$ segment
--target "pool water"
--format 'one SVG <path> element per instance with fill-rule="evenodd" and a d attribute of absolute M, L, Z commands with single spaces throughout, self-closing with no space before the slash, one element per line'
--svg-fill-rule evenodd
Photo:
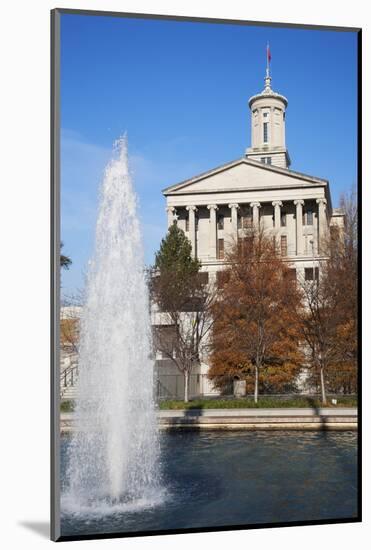
<path fill-rule="evenodd" d="M 335 432 L 209 431 L 164 431 L 161 435 L 161 460 L 164 494 L 148 503 L 141 503 L 133 507 L 105 509 L 96 513 L 72 512 L 62 508 L 61 523 L 61 535 L 87 535 L 120 532 L 131 532 L 262 524 L 266 523 L 357 518 L 357 432 Z M 62 492 L 64 484 L 66 454 L 69 438 L 66 434 L 62 439 Z"/>

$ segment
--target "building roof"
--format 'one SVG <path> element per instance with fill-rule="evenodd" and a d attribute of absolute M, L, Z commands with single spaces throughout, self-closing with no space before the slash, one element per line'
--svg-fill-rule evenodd
<path fill-rule="evenodd" d="M 244 164 L 252 166 L 258 169 L 280 174 L 314 184 L 322 184 L 327 188 L 328 184 L 328 180 L 321 178 L 279 167 L 272 165 L 265 164 L 259 161 L 242 157 L 197 175 L 191 178 L 172 185 L 162 190 L 162 193 L 166 196 L 181 189 L 201 180 L 224 171 L 225 171 L 238 165 Z"/>

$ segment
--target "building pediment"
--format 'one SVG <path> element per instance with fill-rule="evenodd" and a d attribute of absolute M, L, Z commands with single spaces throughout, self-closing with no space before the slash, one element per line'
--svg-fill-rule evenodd
<path fill-rule="evenodd" d="M 169 187 L 163 190 L 164 196 L 172 196 L 176 195 L 212 193 L 231 191 L 241 191 L 245 190 L 299 187 L 316 186 L 327 186 L 327 180 L 292 171 L 287 169 L 265 164 L 249 159 L 241 158 Z"/>

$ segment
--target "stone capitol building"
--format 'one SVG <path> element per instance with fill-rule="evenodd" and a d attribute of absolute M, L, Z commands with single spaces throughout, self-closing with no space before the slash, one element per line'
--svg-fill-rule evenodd
<path fill-rule="evenodd" d="M 318 277 L 320 261 L 326 259 L 320 246 L 330 226 L 343 224 L 343 213 L 332 206 L 329 182 L 325 179 L 290 170 L 290 157 L 286 145 L 285 122 L 288 99 L 273 90 L 268 65 L 263 92 L 251 97 L 248 103 L 251 113 L 251 146 L 245 152 L 243 157 L 166 188 L 164 192 L 169 227 L 175 221 L 191 242 L 193 255 L 199 259 L 206 282 L 218 284 L 218 279 L 225 265 L 225 253 L 230 244 L 241 238 L 247 228 L 252 227 L 264 229 L 274 235 L 282 257 L 290 263 L 293 277 L 311 280 Z M 166 393 L 182 396 L 183 388 L 174 388 L 173 381 L 177 373 L 180 385 L 183 377 L 171 362 L 157 354 L 157 370 L 160 374 L 165 397 Z M 207 377 L 208 365 L 203 363 L 194 373 L 190 386 L 190 395 L 213 395 L 215 391 Z M 155 325 L 160 321 L 153 318 Z"/>

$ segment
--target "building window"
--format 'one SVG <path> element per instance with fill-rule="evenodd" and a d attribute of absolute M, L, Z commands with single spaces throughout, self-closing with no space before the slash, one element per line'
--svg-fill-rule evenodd
<path fill-rule="evenodd" d="M 269 123 L 265 122 L 263 124 L 263 139 L 264 143 L 267 143 L 268 141 L 268 124 Z"/>
<path fill-rule="evenodd" d="M 207 285 L 209 281 L 209 273 L 207 272 L 199 272 L 198 275 L 198 279 L 200 284 L 205 285 Z"/>
<path fill-rule="evenodd" d="M 265 111 L 263 114 L 263 118 L 264 116 L 266 118 L 268 115 L 267 111 L 266 113 Z"/>
<path fill-rule="evenodd" d="M 313 271 L 313 268 L 305 268 L 305 281 L 313 281 L 315 276 L 315 279 L 318 283 L 319 277 L 319 268 L 317 267 L 315 267 Z"/>
<path fill-rule="evenodd" d="M 310 209 L 308 209 L 303 212 L 303 225 L 313 225 L 313 211 Z"/>
<path fill-rule="evenodd" d="M 261 160 L 262 163 L 270 165 L 272 164 L 272 158 L 270 157 L 262 157 Z"/>
<path fill-rule="evenodd" d="M 230 275 L 228 272 L 224 271 L 218 271 L 216 274 L 217 288 L 220 289 L 226 284 L 228 283 Z"/>
<path fill-rule="evenodd" d="M 188 232 L 189 230 L 189 216 L 187 216 L 185 220 L 185 231 Z"/>
<path fill-rule="evenodd" d="M 254 238 L 253 236 L 249 236 L 247 237 L 239 237 L 238 240 L 238 251 L 239 253 L 248 254 L 252 254 L 253 250 L 254 242 Z"/>
<path fill-rule="evenodd" d="M 197 214 L 195 216 L 195 230 L 198 231 L 199 227 L 199 218 Z"/>
<path fill-rule="evenodd" d="M 252 227 L 253 218 L 252 215 L 252 211 L 251 207 L 244 209 L 243 218 L 243 224 L 242 222 L 243 229 L 248 229 Z"/>
<path fill-rule="evenodd" d="M 281 255 L 283 256 L 287 256 L 287 237 L 286 235 L 282 235 L 281 238 Z"/>
<path fill-rule="evenodd" d="M 248 214 L 243 217 L 243 229 L 248 229 L 252 227 L 252 223 L 253 219 L 252 220 L 252 215 Z"/>
<path fill-rule="evenodd" d="M 253 224 L 252 209 L 250 208 L 244 208 L 241 213 L 238 217 L 238 229 L 247 229 L 251 228 Z"/>
<path fill-rule="evenodd" d="M 223 215 L 219 215 L 218 218 L 218 229 L 220 230 L 224 230 L 224 217 Z"/>
<path fill-rule="evenodd" d="M 292 283 L 296 283 L 296 269 L 294 268 L 289 268 L 285 274 L 285 279 Z"/>
<path fill-rule="evenodd" d="M 218 258 L 219 260 L 223 260 L 224 258 L 224 239 L 218 239 L 218 251 L 217 249 L 218 254 Z"/>
<path fill-rule="evenodd" d="M 281 225 L 282 227 L 286 227 L 287 223 L 287 215 L 285 211 L 281 211 L 280 220 Z"/>

